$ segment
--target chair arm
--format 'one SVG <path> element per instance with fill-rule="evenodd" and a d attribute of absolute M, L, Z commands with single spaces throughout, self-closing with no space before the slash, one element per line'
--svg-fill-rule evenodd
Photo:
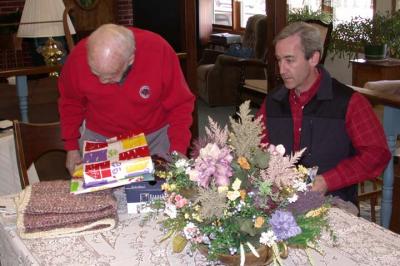
<path fill-rule="evenodd" d="M 215 66 L 224 66 L 222 67 L 231 66 L 237 67 L 241 66 L 237 63 L 241 60 L 241 58 L 224 54 L 222 54 L 218 56 L 216 62 L 215 61 Z"/>
<path fill-rule="evenodd" d="M 216 62 L 217 58 L 220 55 L 224 53 L 221 51 L 214 50 L 210 49 L 205 49 L 203 52 L 202 57 L 199 62 L 199 65 L 208 64 L 213 64 Z"/>
<path fill-rule="evenodd" d="M 267 68 L 267 64 L 260 60 L 256 59 L 243 59 L 238 62 L 238 64 L 242 67 L 252 67 Z"/>
<path fill-rule="evenodd" d="M 391 94 L 400 95 L 400 80 L 381 80 L 377 81 L 373 81 L 367 82 L 364 86 L 365 88 L 378 91 L 381 92 Z"/>

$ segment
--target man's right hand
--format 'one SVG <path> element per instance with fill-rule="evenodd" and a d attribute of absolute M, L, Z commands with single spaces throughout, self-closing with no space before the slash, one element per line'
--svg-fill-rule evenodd
<path fill-rule="evenodd" d="M 68 170 L 71 176 L 73 176 L 73 174 L 77 165 L 82 163 L 82 159 L 79 151 L 77 150 L 69 150 L 71 151 L 67 151 L 66 162 L 66 167 Z"/>

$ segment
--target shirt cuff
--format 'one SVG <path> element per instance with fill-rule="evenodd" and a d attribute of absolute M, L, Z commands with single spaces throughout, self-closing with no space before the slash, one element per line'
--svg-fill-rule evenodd
<path fill-rule="evenodd" d="M 342 180 L 341 176 L 338 172 L 338 171 L 333 169 L 331 170 L 326 172 L 322 174 L 323 177 L 327 185 L 327 188 L 329 192 L 332 191 L 334 191 L 344 187 L 345 185 L 343 181 Z"/>
<path fill-rule="evenodd" d="M 68 140 L 64 142 L 64 148 L 66 151 L 73 150 L 79 150 L 79 145 L 77 140 Z"/>

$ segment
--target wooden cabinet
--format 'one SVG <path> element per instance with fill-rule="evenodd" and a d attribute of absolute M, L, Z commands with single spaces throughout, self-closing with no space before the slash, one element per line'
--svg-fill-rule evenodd
<path fill-rule="evenodd" d="M 386 80 L 395 80 L 400 79 L 400 60 L 396 59 L 390 59 L 375 61 L 369 61 L 362 59 L 356 59 L 350 61 L 352 65 L 352 83 L 354 86 L 363 87 L 365 83 L 369 81 Z"/>
<path fill-rule="evenodd" d="M 117 23 L 117 5 L 115 0 L 101 0 L 93 1 L 93 6 L 84 7 L 80 4 L 80 0 L 64 0 L 65 7 L 73 7 L 70 12 L 69 16 L 70 15 L 77 33 L 77 41 L 87 36 L 98 27 L 103 24 L 110 23 Z"/>

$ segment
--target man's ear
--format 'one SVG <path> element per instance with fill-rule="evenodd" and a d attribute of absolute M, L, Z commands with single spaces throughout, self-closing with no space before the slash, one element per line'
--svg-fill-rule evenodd
<path fill-rule="evenodd" d="M 318 51 L 314 51 L 314 52 L 310 58 L 309 61 L 313 66 L 315 66 L 319 64 L 321 57 L 321 53 Z"/>

